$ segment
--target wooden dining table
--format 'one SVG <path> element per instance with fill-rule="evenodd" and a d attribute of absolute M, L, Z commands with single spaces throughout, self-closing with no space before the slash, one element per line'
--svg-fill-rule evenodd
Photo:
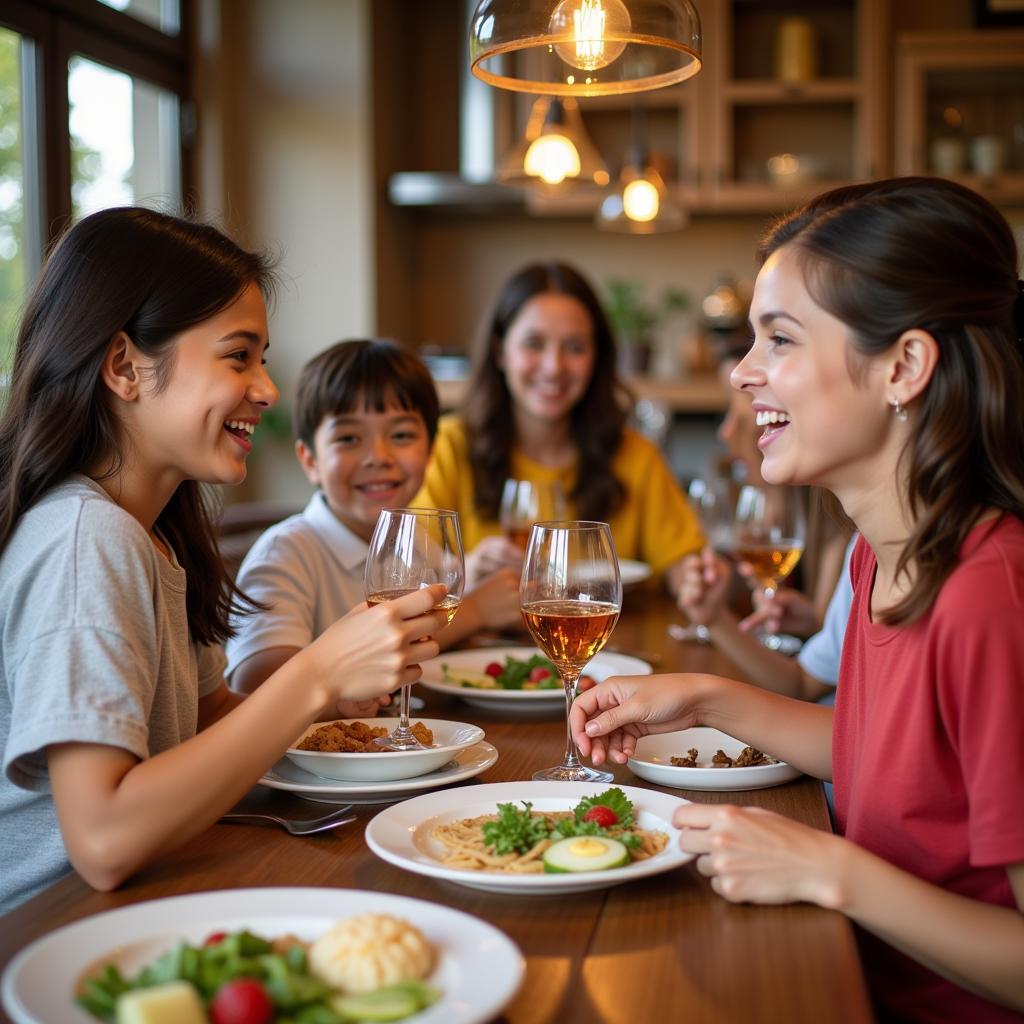
<path fill-rule="evenodd" d="M 526 963 L 524 982 L 499 1019 L 514 1024 L 637 1024 L 686 1021 L 703 1024 L 832 1022 L 842 1024 L 873 1020 L 853 930 L 843 915 L 810 905 L 760 906 L 731 904 L 715 894 L 691 861 L 677 869 L 607 889 L 568 895 L 498 895 L 407 872 L 376 857 L 364 842 L 365 825 L 382 809 L 379 805 L 358 805 L 355 823 L 303 839 L 271 826 L 215 824 L 185 846 L 169 852 L 113 893 L 97 893 L 72 873 L 0 920 L 0 968 L 33 940 L 69 922 L 145 900 L 220 889 L 287 886 L 348 888 L 417 897 L 470 913 L 498 927 L 519 946 Z M 559 762 L 565 747 L 565 717 L 560 711 L 537 718 L 480 710 L 420 687 L 427 704 L 424 716 L 479 723 L 501 756 L 480 777 L 461 783 L 468 795 L 478 784 L 530 779 L 533 771 Z M 657 672 L 712 672 L 736 676 L 736 669 L 713 647 L 671 640 L 665 627 L 680 618 L 668 598 L 649 584 L 626 592 L 623 613 L 607 648 L 649 660 Z M 625 766 L 614 766 L 617 784 L 651 788 L 697 801 L 761 806 L 822 830 L 831 826 L 821 783 L 806 777 L 771 788 L 738 793 L 668 790 L 640 780 Z M 328 809 L 297 795 L 256 786 L 236 809 L 312 819 Z"/>

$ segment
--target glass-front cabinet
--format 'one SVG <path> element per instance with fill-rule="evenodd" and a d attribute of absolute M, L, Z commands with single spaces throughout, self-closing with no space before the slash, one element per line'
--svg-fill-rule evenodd
<path fill-rule="evenodd" d="M 895 160 L 897 174 L 934 174 L 957 179 L 989 196 L 996 203 L 1019 203 L 1024 200 L 1024 30 L 980 30 L 967 34 L 960 32 L 908 33 L 898 37 L 896 67 L 898 104 L 896 109 Z"/>

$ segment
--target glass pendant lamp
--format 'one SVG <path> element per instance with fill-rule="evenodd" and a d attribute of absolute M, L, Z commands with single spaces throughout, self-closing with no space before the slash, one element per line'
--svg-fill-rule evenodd
<path fill-rule="evenodd" d="M 470 54 L 472 73 L 491 85 L 515 91 L 539 93 L 556 96 L 594 96 L 639 92 L 675 84 L 695 75 L 702 68 L 700 15 L 689 0 L 480 0 L 471 19 Z"/>
<path fill-rule="evenodd" d="M 604 187 L 610 179 L 606 166 L 587 135 L 577 103 L 572 98 L 564 100 L 551 97 L 540 97 L 534 103 L 524 136 L 504 158 L 498 172 L 498 180 L 504 184 L 523 186 L 555 187 L 566 181 L 595 184 Z"/>
<path fill-rule="evenodd" d="M 595 220 L 598 227 L 606 230 L 640 234 L 650 234 L 682 229 L 689 221 L 688 212 L 677 203 L 668 190 L 661 175 L 648 158 L 646 112 L 640 104 L 634 104 L 632 123 L 632 141 L 616 187 L 601 202 Z"/>

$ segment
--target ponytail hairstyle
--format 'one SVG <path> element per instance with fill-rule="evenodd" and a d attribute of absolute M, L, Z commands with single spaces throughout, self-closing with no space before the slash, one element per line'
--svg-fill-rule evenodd
<path fill-rule="evenodd" d="M 275 284 L 270 258 L 243 250 L 216 229 L 142 208 L 127 207 L 102 210 L 75 224 L 54 246 L 30 294 L 18 334 L 8 397 L 0 421 L 0 555 L 4 551 L 22 515 L 49 490 L 75 473 L 88 474 L 103 465 L 114 476 L 122 466 L 116 422 L 101 375 L 101 367 L 112 339 L 122 330 L 144 354 L 156 360 L 153 386 L 159 391 L 168 385 L 177 335 L 229 307 L 246 287 L 254 282 L 268 298 Z M 197 481 L 182 481 L 155 522 L 187 573 L 186 607 L 192 641 L 209 644 L 222 642 L 232 635 L 228 615 L 254 607 L 232 582 L 218 553 L 211 500 Z"/>
<path fill-rule="evenodd" d="M 595 347 L 594 369 L 587 389 L 571 412 L 570 433 L 578 454 L 576 483 L 570 497 L 579 518 L 607 521 L 624 501 L 625 488 L 611 471 L 611 458 L 622 442 L 630 399 L 616 373 L 616 344 L 609 322 L 593 289 L 577 270 L 561 262 L 527 265 L 507 282 L 475 347 L 466 398 L 460 410 L 467 429 L 477 511 L 486 519 L 498 519 L 503 482 L 509 475 L 511 453 L 516 443 L 512 397 L 499 364 L 499 354 L 509 328 L 525 304 L 536 296 L 552 292 L 577 299 L 590 315 Z"/>
<path fill-rule="evenodd" d="M 822 195 L 772 227 L 759 248 L 762 260 L 785 244 L 796 251 L 809 292 L 820 306 L 848 326 L 854 351 L 868 358 L 887 352 L 908 329 L 921 329 L 933 335 L 940 349 L 937 364 L 925 391 L 916 399 L 916 423 L 899 458 L 914 526 L 900 554 L 896 573 L 913 573 L 911 590 L 884 618 L 890 624 L 907 624 L 926 614 L 956 564 L 967 533 L 987 509 L 1024 519 L 1024 449 L 1022 429 L 1024 402 L 1024 332 L 1018 276 L 1018 255 L 1012 231 L 1002 215 L 986 200 L 960 184 L 939 178 L 903 177 L 841 188 Z"/>

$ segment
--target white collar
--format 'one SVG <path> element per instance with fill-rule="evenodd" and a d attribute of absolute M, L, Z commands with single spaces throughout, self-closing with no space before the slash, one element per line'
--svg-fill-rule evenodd
<path fill-rule="evenodd" d="M 341 522 L 330 508 L 322 491 L 318 490 L 311 498 L 303 514 L 345 570 L 350 572 L 362 565 L 365 561 L 368 553 L 368 544 Z"/>

